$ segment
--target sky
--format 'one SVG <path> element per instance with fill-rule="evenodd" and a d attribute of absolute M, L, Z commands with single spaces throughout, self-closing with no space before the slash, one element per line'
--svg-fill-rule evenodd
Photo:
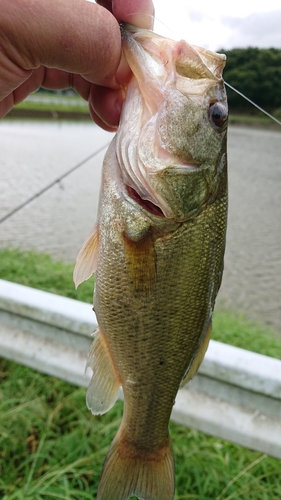
<path fill-rule="evenodd" d="M 154 0 L 156 21 L 154 31 L 173 39 L 184 39 L 191 44 L 198 45 L 211 50 L 228 49 L 252 46 L 263 48 L 274 47 L 281 49 L 281 0 L 269 0 L 258 2 L 258 0 L 198 0 L 194 1 L 180 0 Z"/>

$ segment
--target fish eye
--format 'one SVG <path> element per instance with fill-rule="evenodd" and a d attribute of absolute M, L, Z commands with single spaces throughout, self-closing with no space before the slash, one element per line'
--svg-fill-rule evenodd
<path fill-rule="evenodd" d="M 216 103 L 211 103 L 209 110 L 209 116 L 211 124 L 216 128 L 220 129 L 226 124 L 227 120 L 227 111 L 225 106 L 218 102 L 214 102 Z"/>

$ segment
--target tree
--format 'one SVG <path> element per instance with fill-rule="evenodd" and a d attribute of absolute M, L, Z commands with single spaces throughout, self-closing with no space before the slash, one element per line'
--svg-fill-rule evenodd
<path fill-rule="evenodd" d="M 227 63 L 224 72 L 224 80 L 228 83 L 244 94 L 260 106 L 271 112 L 275 109 L 281 106 L 281 93 L 280 89 L 281 75 L 281 50 L 276 48 L 262 49 L 251 47 L 233 49 L 228 51 L 220 50 L 219 52 L 225 53 L 227 57 Z M 248 113 L 252 105 L 230 89 L 227 90 L 229 105 L 231 111 L 241 111 L 246 110 Z"/>

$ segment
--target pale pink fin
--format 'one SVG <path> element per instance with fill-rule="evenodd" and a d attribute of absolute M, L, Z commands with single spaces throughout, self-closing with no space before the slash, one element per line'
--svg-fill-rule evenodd
<path fill-rule="evenodd" d="M 84 281 L 91 277 L 96 270 L 97 266 L 97 258 L 98 254 L 99 240 L 98 225 L 95 225 L 92 231 L 83 244 L 81 249 L 78 254 L 73 274 L 73 278 L 76 288 Z"/>
<path fill-rule="evenodd" d="M 99 485 L 97 496 L 97 500 L 126 500 L 135 495 L 140 499 L 149 500 L 173 500 L 175 487 L 174 472 L 174 463 L 172 447 L 170 438 L 168 436 L 167 445 L 156 451 L 143 450 L 139 450 L 132 444 L 125 443 L 122 437 L 122 432 L 119 431 L 112 444 L 108 452 L 104 465 Z"/>
<path fill-rule="evenodd" d="M 188 383 L 196 374 L 203 360 L 209 345 L 210 338 L 212 329 L 212 322 L 210 322 L 207 331 L 200 348 L 190 368 L 184 377 L 181 383 L 181 387 Z"/>
<path fill-rule="evenodd" d="M 89 409 L 96 415 L 106 413 L 115 403 L 118 397 L 121 383 L 120 382 L 111 357 L 103 334 L 99 328 L 95 339 L 89 351 L 86 369 L 89 367 L 94 371 L 86 394 L 86 402 Z"/>

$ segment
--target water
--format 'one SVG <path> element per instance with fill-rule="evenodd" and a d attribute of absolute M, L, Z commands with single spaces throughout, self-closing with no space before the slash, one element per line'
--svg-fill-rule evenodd
<path fill-rule="evenodd" d="M 0 190 L 1 194 L 0 217 L 34 194 L 101 147 L 109 142 L 112 136 L 90 123 L 48 122 L 13 122 L 3 121 L 0 125 Z M 2 246 L 11 246 L 26 249 L 30 248 L 49 253 L 56 258 L 69 262 L 73 262 L 83 241 L 93 225 L 96 217 L 103 153 L 100 153 L 57 185 L 5 222 L 0 227 L 0 240 Z"/>
<path fill-rule="evenodd" d="M 229 127 L 229 193 L 230 203 L 224 278 L 219 296 L 218 303 L 271 326 L 281 333 L 281 224 L 280 219 L 281 197 L 281 133 L 277 131 Z M 0 124 L 0 217 L 61 175 L 111 140 L 112 135 L 103 131 L 91 123 L 47 122 L 12 122 L 4 119 Z M 96 218 L 100 178 L 103 153 L 100 153 L 64 180 L 61 186 L 57 185 L 5 222 L 0 227 L 0 245 L 32 249 L 49 253 L 54 257 L 69 262 L 73 262 L 85 238 L 90 231 Z"/>

